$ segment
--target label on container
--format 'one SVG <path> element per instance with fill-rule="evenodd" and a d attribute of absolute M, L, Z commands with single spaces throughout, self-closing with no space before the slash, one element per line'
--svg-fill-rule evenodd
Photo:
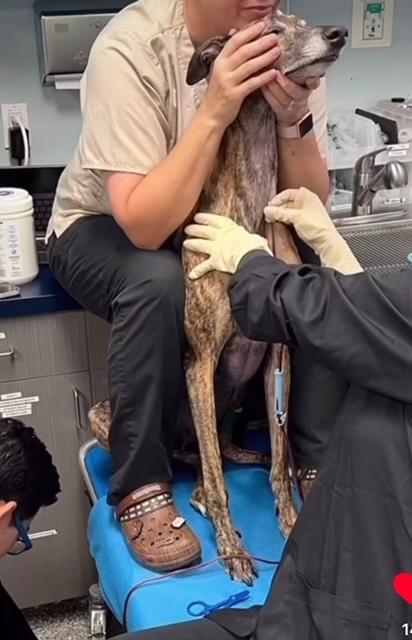
<path fill-rule="evenodd" d="M 1 332 L 0 333 L 0 340 L 4 339 L 6 338 L 6 334 Z"/>
<path fill-rule="evenodd" d="M 19 230 L 16 224 L 10 223 L 0 223 L 0 279 L 16 278 L 21 276 L 21 246 Z"/>

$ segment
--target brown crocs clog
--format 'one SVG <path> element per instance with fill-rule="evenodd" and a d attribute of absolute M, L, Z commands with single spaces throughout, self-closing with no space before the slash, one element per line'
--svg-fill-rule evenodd
<path fill-rule="evenodd" d="M 117 516 L 132 549 L 139 562 L 143 565 L 155 571 L 170 571 L 189 566 L 198 561 L 201 556 L 201 544 L 186 522 L 178 513 L 174 505 L 170 486 L 165 483 L 155 483 L 140 488 L 122 500 L 119 504 L 117 510 Z"/>

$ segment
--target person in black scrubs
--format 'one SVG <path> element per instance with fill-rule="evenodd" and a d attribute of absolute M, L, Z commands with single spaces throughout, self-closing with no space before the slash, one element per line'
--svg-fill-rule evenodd
<path fill-rule="evenodd" d="M 0 561 L 6 554 L 18 555 L 31 549 L 32 545 L 28 532 L 32 521 L 41 507 L 52 505 L 57 499 L 57 495 L 60 491 L 59 477 L 51 457 L 44 444 L 38 439 L 33 429 L 14 419 L 0 419 Z M 7 640 L 36 640 L 36 637 L 30 628 L 24 616 L 0 582 L 0 638 Z M 19 571 L 18 562 L 15 571 Z"/>
<path fill-rule="evenodd" d="M 412 573 L 412 273 L 410 269 L 385 275 L 367 275 L 335 228 L 319 198 L 305 189 L 281 193 L 265 211 L 267 222 L 279 221 L 293 225 L 298 236 L 318 253 L 322 266 L 290 266 L 273 257 L 269 249 L 256 251 L 256 238 L 226 218 L 209 214 L 198 214 L 186 231 L 191 238 L 185 242 L 187 248 L 207 255 L 207 260 L 194 269 L 192 277 L 197 278 L 214 269 L 235 274 L 228 289 L 234 318 L 245 335 L 254 340 L 280 343 L 299 348 L 321 365 L 335 372 L 349 384 L 335 421 L 327 450 L 313 488 L 304 504 L 288 542 L 265 605 L 247 610 L 217 611 L 201 621 L 141 632 L 122 637 L 138 640 L 198 640 L 242 638 L 259 640 L 401 640 L 412 627 L 412 608 L 394 590 L 394 579 L 400 573 Z M 322 402 L 322 388 L 318 388 L 317 402 Z"/>

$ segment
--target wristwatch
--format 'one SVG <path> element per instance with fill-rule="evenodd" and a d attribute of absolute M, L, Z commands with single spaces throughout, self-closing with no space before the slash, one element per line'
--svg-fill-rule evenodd
<path fill-rule="evenodd" d="M 286 127 L 278 125 L 277 128 L 277 134 L 279 138 L 286 139 L 297 139 L 305 137 L 308 133 L 312 131 L 314 126 L 312 113 L 308 113 L 296 123 L 292 126 Z"/>

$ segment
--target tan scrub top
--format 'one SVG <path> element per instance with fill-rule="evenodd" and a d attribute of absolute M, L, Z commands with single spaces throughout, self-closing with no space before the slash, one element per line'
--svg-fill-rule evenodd
<path fill-rule="evenodd" d="M 199 107 L 206 87 L 205 81 L 191 88 L 186 83 L 186 72 L 194 50 L 184 21 L 184 0 L 140 0 L 125 8 L 110 21 L 93 45 L 83 82 L 83 123 L 82 132 L 74 155 L 61 175 L 46 238 L 54 231 L 58 237 L 76 220 L 84 216 L 100 214 L 112 215 L 104 183 L 104 171 L 126 172 L 146 175 L 166 157 L 179 140 Z M 327 117 L 326 86 L 323 80 L 321 87 L 312 94 L 310 106 L 314 117 L 316 135 L 322 156 L 327 158 Z"/>

